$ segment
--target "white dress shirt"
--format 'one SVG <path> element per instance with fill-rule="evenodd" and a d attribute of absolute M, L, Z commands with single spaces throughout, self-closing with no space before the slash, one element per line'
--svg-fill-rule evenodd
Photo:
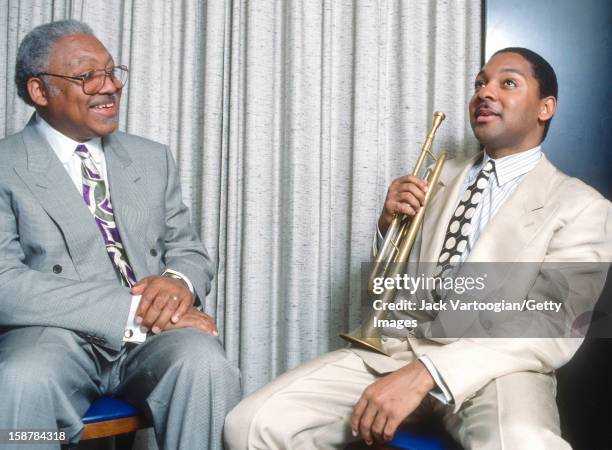
<path fill-rule="evenodd" d="M 485 152 L 483 158 L 477 162 L 469 170 L 455 203 L 456 209 L 469 185 L 476 179 L 484 165 L 490 160 L 494 161 L 495 168 L 488 180 L 471 221 L 472 231 L 468 238 L 468 243 L 460 258 L 461 263 L 465 262 L 481 234 L 501 206 L 509 199 L 526 175 L 536 166 L 542 155 L 541 146 L 497 159 L 493 159 Z M 445 404 L 450 404 L 453 400 L 449 390 L 440 374 L 430 359 L 427 355 L 422 355 L 417 358 L 423 363 L 430 373 L 436 385 L 430 394 Z M 377 234 L 376 244 L 379 249 L 383 238 L 377 226 Z"/>
<path fill-rule="evenodd" d="M 95 138 L 85 142 L 78 142 L 64 135 L 52 127 L 41 117 L 37 113 L 35 125 L 37 129 L 45 138 L 57 156 L 72 180 L 79 192 L 82 194 L 82 160 L 75 152 L 78 145 L 85 145 L 90 153 L 95 164 L 104 180 L 108 179 L 106 171 L 106 165 L 102 145 L 101 138 Z M 110 193 L 110 186 L 107 187 Z"/>
<path fill-rule="evenodd" d="M 112 191 L 108 181 L 105 158 L 101 138 L 94 138 L 84 143 L 76 141 L 66 136 L 47 123 L 40 115 L 36 114 L 35 128 L 43 135 L 69 175 L 78 191 L 82 194 L 83 185 L 82 180 L 82 160 L 75 152 L 78 145 L 85 145 L 102 177 L 106 182 L 106 186 L 110 195 Z M 141 331 L 139 325 L 135 322 L 134 318 L 140 299 L 140 295 L 134 295 L 131 300 L 130 312 L 127 320 L 123 342 L 130 342 L 139 343 L 145 340 L 146 334 Z M 190 291 L 194 294 L 193 286 L 189 279 L 181 273 L 171 269 L 166 269 L 161 275 L 171 274 L 179 277 L 187 284 Z"/>

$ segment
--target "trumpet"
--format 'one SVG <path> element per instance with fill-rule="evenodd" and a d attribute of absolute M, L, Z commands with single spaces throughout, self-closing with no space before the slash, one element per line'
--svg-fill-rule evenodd
<path fill-rule="evenodd" d="M 422 166 L 427 156 L 436 163 L 431 167 L 427 168 L 422 178 L 426 180 L 430 188 L 425 194 L 423 205 L 412 218 L 402 214 L 396 214 L 389 226 L 381 247 L 376 256 L 368 281 L 368 296 L 372 299 L 372 287 L 375 279 L 393 278 L 404 273 L 406 265 L 417 235 L 423 221 L 425 211 L 438 180 L 446 158 L 446 153 L 442 152 L 436 157 L 430 150 L 437 130 L 445 117 L 444 112 L 435 112 L 433 116 L 433 122 L 415 166 L 411 175 L 419 177 L 422 171 Z M 340 337 L 360 347 L 364 347 L 382 354 L 386 354 L 382 347 L 379 329 L 375 325 L 387 311 L 385 307 L 374 311 L 367 320 L 363 322 L 361 327 L 349 334 L 339 334 Z M 396 289 L 390 288 L 385 290 L 381 300 L 383 305 L 395 301 Z"/>

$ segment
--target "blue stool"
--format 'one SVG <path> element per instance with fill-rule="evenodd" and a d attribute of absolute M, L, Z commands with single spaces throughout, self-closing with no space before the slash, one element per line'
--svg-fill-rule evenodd
<path fill-rule="evenodd" d="M 449 450 L 448 442 L 444 439 L 438 436 L 431 434 L 419 434 L 406 430 L 398 430 L 391 441 L 388 444 L 389 447 L 397 449 L 408 450 Z"/>
<path fill-rule="evenodd" d="M 147 422 L 140 412 L 132 405 L 124 401 L 114 398 L 105 396 L 98 399 L 92 403 L 82 419 L 84 426 L 83 432 L 81 436 L 81 441 L 117 436 L 121 436 L 122 441 L 125 445 L 118 448 L 131 448 L 131 442 L 133 442 L 135 431 L 148 426 Z"/>
<path fill-rule="evenodd" d="M 435 431 L 428 430 L 424 431 L 419 429 L 418 431 L 410 428 L 398 429 L 391 441 L 383 444 L 376 444 L 371 447 L 364 446 L 363 449 L 382 450 L 457 450 L 461 448 L 449 437 L 442 431 L 435 430 Z"/>

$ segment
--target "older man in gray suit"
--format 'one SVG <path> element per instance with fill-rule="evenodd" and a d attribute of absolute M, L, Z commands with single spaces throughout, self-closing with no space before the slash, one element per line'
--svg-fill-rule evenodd
<path fill-rule="evenodd" d="M 104 393 L 124 397 L 150 414 L 159 447 L 170 449 L 221 449 L 221 431 L 225 414 L 240 399 L 239 372 L 227 362 L 217 336 L 215 322 L 198 307 L 210 289 L 212 270 L 210 259 L 192 227 L 186 206 L 182 202 L 176 168 L 167 146 L 116 131 L 121 93 L 127 74 L 126 66 L 118 66 L 87 25 L 74 21 L 61 21 L 38 26 L 25 37 L 18 51 L 15 79 L 20 97 L 37 110 L 25 129 L 0 141 L 0 399 L 0 430 L 62 430 L 70 442 L 78 441 L 82 427 L 81 418 L 91 402 Z"/>

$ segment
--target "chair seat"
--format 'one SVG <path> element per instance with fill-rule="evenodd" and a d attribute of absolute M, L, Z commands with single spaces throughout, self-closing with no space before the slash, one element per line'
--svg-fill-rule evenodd
<path fill-rule="evenodd" d="M 390 447 L 403 450 L 448 450 L 449 448 L 445 439 L 432 434 L 417 434 L 413 432 L 405 430 L 398 430 L 395 434 L 393 438 L 388 444 Z"/>
<path fill-rule="evenodd" d="M 149 425 L 145 417 L 132 405 L 124 401 L 110 397 L 101 397 L 92 403 L 82 419 L 84 425 L 81 440 L 83 441 L 121 435 L 130 434 L 127 440 L 133 441 L 133 432 L 134 432 Z M 130 445 L 126 445 L 125 448 L 130 448 Z"/>
<path fill-rule="evenodd" d="M 83 424 L 87 424 L 117 419 L 139 415 L 138 410 L 130 404 L 124 401 L 114 398 L 105 396 L 98 399 L 92 403 L 82 419 Z"/>
<path fill-rule="evenodd" d="M 368 447 L 363 444 L 345 449 L 360 450 L 370 449 L 375 450 L 462 450 L 462 447 L 452 439 L 448 433 L 439 427 L 425 425 L 415 426 L 409 425 L 397 430 L 393 438 L 390 442 L 375 444 L 371 447 Z"/>

